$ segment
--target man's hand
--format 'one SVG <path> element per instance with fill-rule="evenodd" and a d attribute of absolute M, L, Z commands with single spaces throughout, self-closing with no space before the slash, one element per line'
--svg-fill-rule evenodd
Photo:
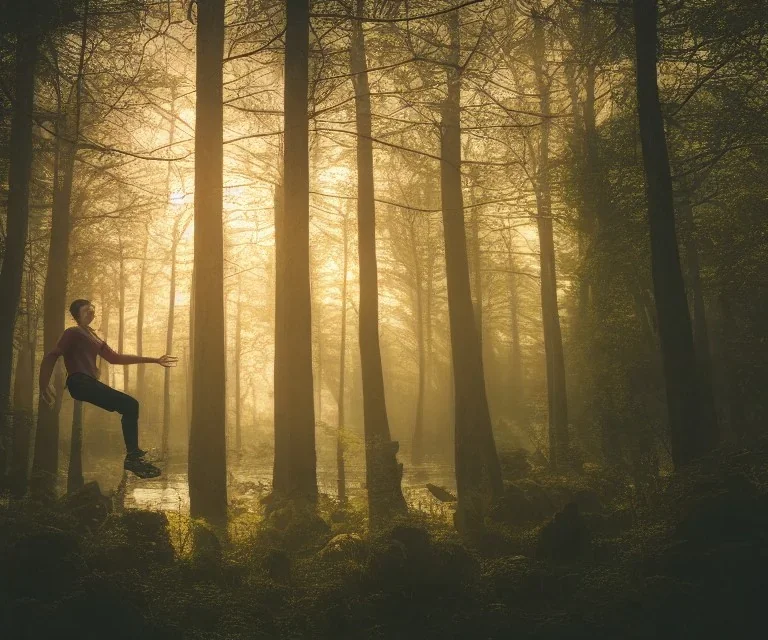
<path fill-rule="evenodd" d="M 166 354 L 157 359 L 157 363 L 167 368 L 169 367 L 176 366 L 178 358 L 167 354 Z"/>
<path fill-rule="evenodd" d="M 42 391 L 41 396 L 43 400 L 48 406 L 52 408 L 55 404 L 56 392 L 54 387 L 50 383 L 47 388 Z"/>

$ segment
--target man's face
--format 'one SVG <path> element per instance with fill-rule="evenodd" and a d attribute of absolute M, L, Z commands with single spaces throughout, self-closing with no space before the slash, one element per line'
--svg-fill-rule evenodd
<path fill-rule="evenodd" d="M 79 323 L 82 324 L 87 325 L 91 323 L 95 316 L 95 308 L 92 304 L 82 306 L 79 310 Z"/>

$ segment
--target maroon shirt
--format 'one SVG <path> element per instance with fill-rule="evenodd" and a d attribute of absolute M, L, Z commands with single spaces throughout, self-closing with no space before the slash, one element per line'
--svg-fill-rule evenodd
<path fill-rule="evenodd" d="M 73 326 L 64 331 L 55 348 L 46 354 L 41 363 L 39 378 L 40 390 L 46 389 L 57 360 L 59 356 L 63 356 L 66 370 L 68 375 L 75 373 L 84 373 L 98 380 L 98 371 L 96 365 L 96 358 L 99 354 L 108 362 L 112 364 L 120 364 L 153 363 L 157 362 L 157 358 L 123 354 L 119 354 L 110 348 L 105 341 L 100 339 L 95 335 L 78 326 Z"/>

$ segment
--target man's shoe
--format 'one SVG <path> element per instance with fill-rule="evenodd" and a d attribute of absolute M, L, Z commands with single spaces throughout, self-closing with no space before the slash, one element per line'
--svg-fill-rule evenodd
<path fill-rule="evenodd" d="M 127 455 L 124 461 L 124 469 L 130 471 L 141 478 L 152 478 L 160 476 L 162 471 L 157 467 L 144 459 L 139 453 L 140 451 Z"/>

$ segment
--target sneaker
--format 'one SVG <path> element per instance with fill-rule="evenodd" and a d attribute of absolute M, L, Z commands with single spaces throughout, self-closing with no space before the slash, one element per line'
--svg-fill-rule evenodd
<path fill-rule="evenodd" d="M 130 471 L 141 478 L 153 478 L 161 475 L 161 470 L 157 467 L 143 458 L 141 454 L 135 455 L 127 455 L 124 461 L 124 469 Z"/>

